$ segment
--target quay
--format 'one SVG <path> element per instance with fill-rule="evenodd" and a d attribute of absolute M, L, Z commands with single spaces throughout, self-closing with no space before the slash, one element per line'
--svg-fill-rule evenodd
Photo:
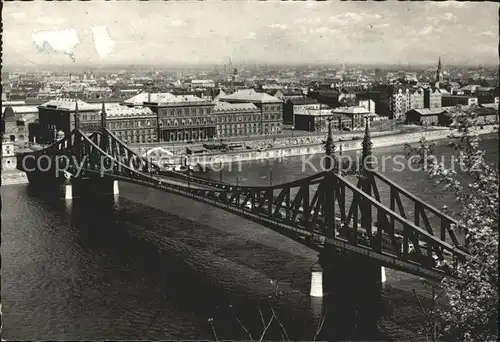
<path fill-rule="evenodd" d="M 176 147 L 172 150 L 172 146 L 157 144 L 156 146 L 172 152 L 171 156 L 162 156 L 159 167 L 166 165 L 178 165 L 201 166 L 222 164 L 246 161 L 274 159 L 324 153 L 324 137 L 305 136 L 292 138 L 269 140 L 261 140 L 259 146 L 272 146 L 267 148 L 233 150 L 228 152 L 207 152 L 198 154 L 186 155 L 186 147 L 191 148 L 198 145 L 191 144 L 180 147 Z M 461 136 L 460 132 L 446 128 L 436 128 L 431 130 L 407 133 L 389 132 L 375 132 L 372 136 L 373 148 L 396 146 L 408 143 L 418 143 L 423 137 L 428 141 L 441 140 Z M 362 149 L 362 134 L 350 132 L 334 138 L 337 151 L 353 151 Z M 494 133 L 497 126 L 489 124 L 476 132 L 481 135 Z M 142 156 L 147 151 L 145 147 L 131 146 L 132 150 Z M 253 145 L 256 145 L 256 141 L 252 141 Z"/>
<path fill-rule="evenodd" d="M 245 149 L 223 152 L 204 153 L 186 156 L 186 147 L 194 147 L 202 143 L 177 146 L 158 143 L 145 145 L 131 145 L 130 149 L 141 156 L 153 148 L 161 148 L 168 151 L 173 151 L 170 156 L 161 157 L 161 167 L 166 164 L 177 166 L 177 170 L 181 165 L 196 166 L 201 166 L 222 164 L 246 161 L 275 159 L 324 153 L 324 135 L 303 135 L 301 136 L 260 140 L 256 139 L 230 142 L 244 145 L 247 143 L 252 146 L 272 146 L 268 148 Z M 374 132 L 372 138 L 373 148 L 387 147 L 401 145 L 405 143 L 417 143 L 423 138 L 429 141 L 436 141 L 460 136 L 460 132 L 446 128 L 434 128 L 433 130 L 405 133 L 392 131 Z M 333 138 L 338 151 L 353 151 L 362 149 L 362 134 L 358 132 L 348 132 Z M 18 170 L 2 171 L 1 184 L 5 186 L 10 185 L 25 184 L 29 181 L 25 173 Z M 489 125 L 476 132 L 481 135 L 494 133 L 497 125 Z M 151 161 L 155 161 L 154 156 Z"/>

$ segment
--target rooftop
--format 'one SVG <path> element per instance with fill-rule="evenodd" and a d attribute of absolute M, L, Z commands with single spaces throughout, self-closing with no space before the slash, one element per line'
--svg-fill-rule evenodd
<path fill-rule="evenodd" d="M 418 113 L 423 116 L 440 114 L 449 110 L 448 107 L 438 107 L 434 108 L 429 108 L 413 109 L 410 111 L 414 111 Z"/>
<path fill-rule="evenodd" d="M 17 120 L 25 123 L 29 122 L 33 122 L 38 119 L 38 115 L 36 114 L 26 114 Z"/>
<path fill-rule="evenodd" d="M 193 95 L 174 95 L 170 93 L 141 93 L 123 102 L 126 104 L 133 105 L 142 105 L 146 102 L 155 103 L 159 105 L 166 104 L 171 104 L 194 103 L 205 103 L 210 102 L 206 100 Z"/>
<path fill-rule="evenodd" d="M 265 93 L 259 93 L 252 89 L 241 89 L 230 95 L 221 96 L 220 99 L 224 101 L 244 101 L 258 103 L 282 103 L 281 99 L 276 98 Z"/>
<path fill-rule="evenodd" d="M 497 103 L 488 103 L 486 104 L 480 104 L 480 107 L 487 108 L 492 108 L 498 111 L 499 107 L 499 104 Z"/>
<path fill-rule="evenodd" d="M 294 109 L 294 115 L 306 115 L 319 116 L 323 116 L 332 115 L 332 113 L 333 113 L 331 109 L 320 109 L 314 108 L 300 107 Z"/>
<path fill-rule="evenodd" d="M 467 95 L 452 95 L 448 93 L 449 94 L 443 94 L 443 97 L 456 98 L 476 98 L 475 96 Z"/>
<path fill-rule="evenodd" d="M 318 103 L 317 99 L 312 98 L 308 97 L 305 97 L 301 98 L 291 99 L 287 100 L 288 103 L 292 103 L 294 105 L 299 105 L 312 104 L 316 104 Z"/>
<path fill-rule="evenodd" d="M 105 106 L 106 115 L 109 117 L 125 117 L 146 116 L 155 116 L 154 112 L 148 107 L 138 107 L 140 106 L 133 107 L 123 106 L 114 104 L 116 105 Z"/>
<path fill-rule="evenodd" d="M 75 111 L 76 109 L 76 103 L 78 103 L 78 111 L 84 111 L 97 110 L 101 108 L 101 104 L 96 103 L 94 104 L 90 104 L 78 99 L 61 98 L 59 99 L 54 99 L 40 105 L 39 107 L 46 108 L 52 108 L 60 110 L 64 110 Z"/>
<path fill-rule="evenodd" d="M 334 109 L 333 111 L 334 113 L 349 114 L 368 114 L 372 113 L 365 108 L 360 106 L 350 106 L 348 107 L 339 107 Z"/>
<path fill-rule="evenodd" d="M 236 103 L 220 102 L 216 102 L 214 109 L 216 111 L 252 111 L 257 110 L 257 107 L 252 103 Z"/>
<path fill-rule="evenodd" d="M 28 106 L 24 105 L 26 106 L 11 106 L 9 107 L 13 109 L 14 114 L 21 114 L 34 113 L 38 113 L 38 107 L 36 106 Z M 2 107 L 2 113 L 4 113 L 6 108 L 10 106 L 3 106 Z"/>

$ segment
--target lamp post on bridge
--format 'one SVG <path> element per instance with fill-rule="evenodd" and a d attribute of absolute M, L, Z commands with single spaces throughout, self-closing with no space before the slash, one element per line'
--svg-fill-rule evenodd
<path fill-rule="evenodd" d="M 107 114 L 105 110 L 105 104 L 103 101 L 102 105 L 101 114 L 101 130 L 104 131 L 106 127 L 107 123 Z"/>
<path fill-rule="evenodd" d="M 324 165 L 325 170 L 330 171 L 332 171 L 336 166 L 337 168 L 337 161 L 334 154 L 335 152 L 336 147 L 333 141 L 332 132 L 332 118 L 327 118 L 328 124 L 328 134 L 325 146 L 325 153 L 327 157 L 325 159 Z M 334 163 L 332 166 L 332 162 Z"/>
<path fill-rule="evenodd" d="M 75 130 L 79 130 L 80 128 L 80 117 L 78 107 L 78 103 L 79 102 L 75 101 L 75 105 L 74 122 Z"/>

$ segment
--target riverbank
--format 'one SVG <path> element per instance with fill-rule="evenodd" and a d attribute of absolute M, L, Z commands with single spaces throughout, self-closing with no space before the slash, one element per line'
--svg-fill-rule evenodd
<path fill-rule="evenodd" d="M 2 186 L 13 185 L 24 184 L 28 183 L 28 179 L 27 178 L 26 173 L 17 170 L 14 170 L 10 171 L 2 171 L 1 174 L 1 184 Z"/>
<path fill-rule="evenodd" d="M 216 139 L 212 141 L 178 142 L 172 143 L 158 142 L 142 144 L 130 144 L 129 147 L 138 154 L 142 155 L 151 150 L 160 147 L 172 153 L 177 156 L 182 156 L 186 154 L 186 148 L 202 148 L 204 143 L 222 143 L 230 145 L 240 145 L 248 149 L 256 150 L 290 146 L 292 145 L 297 146 L 313 144 L 321 144 L 326 138 L 327 132 L 308 132 L 300 131 L 291 136 L 286 134 L 271 136 L 253 136 L 235 137 L 224 139 Z M 407 125 L 394 130 L 372 131 L 371 134 L 374 137 L 417 132 L 421 132 L 423 127 L 415 125 Z M 334 132 L 333 136 L 335 140 L 354 140 L 363 136 L 364 132 L 363 130 L 354 131 Z M 426 131 L 438 130 L 441 128 L 431 127 L 425 127 Z"/>
<path fill-rule="evenodd" d="M 216 165 L 247 161 L 275 159 L 308 155 L 320 154 L 324 153 L 324 145 L 325 135 L 318 136 L 298 137 L 288 141 L 283 139 L 272 141 L 273 147 L 265 149 L 249 149 L 223 153 L 205 153 L 197 155 L 191 155 L 187 156 L 187 161 L 185 155 L 176 155 L 168 157 L 162 157 L 160 165 L 167 164 L 182 165 L 186 162 L 190 166 L 200 165 L 204 166 L 209 165 Z M 423 137 L 429 141 L 433 141 L 445 139 L 455 136 L 461 136 L 457 129 L 452 130 L 445 128 L 439 129 L 437 128 L 433 130 L 407 133 L 397 132 L 376 132 L 372 134 L 373 148 L 387 147 L 407 144 L 418 143 Z M 337 152 L 342 151 L 353 151 L 362 149 L 362 134 L 358 132 L 353 132 L 335 136 L 334 140 Z M 17 170 L 2 172 L 1 179 L 2 185 L 12 185 L 29 183 L 26 174 Z M 495 125 L 488 125 L 477 131 L 481 135 L 490 134 L 495 132 Z M 143 153 L 142 149 L 132 148 L 134 152 L 141 154 Z M 264 142 L 269 145 L 269 140 L 258 140 L 251 143 Z"/>
<path fill-rule="evenodd" d="M 256 150 L 249 151 L 245 150 L 222 153 L 209 153 L 187 156 L 187 164 L 192 166 L 197 165 L 213 165 L 246 161 L 274 159 L 319 154 L 324 153 L 324 143 L 322 141 L 308 144 L 279 147 L 275 147 L 260 151 Z M 458 130 L 442 129 L 437 130 L 395 134 L 387 134 L 375 136 L 372 135 L 373 148 L 385 147 L 417 143 L 423 138 L 429 141 L 433 141 L 445 139 L 455 136 L 459 136 L 462 134 Z M 354 140 L 334 139 L 336 147 L 336 151 L 353 151 L 362 149 L 362 139 L 358 133 L 358 138 Z M 176 164 L 182 163 L 184 157 L 179 157 L 163 158 L 161 163 Z M 490 125 L 478 130 L 478 134 L 483 135 L 495 132 L 494 126 Z"/>

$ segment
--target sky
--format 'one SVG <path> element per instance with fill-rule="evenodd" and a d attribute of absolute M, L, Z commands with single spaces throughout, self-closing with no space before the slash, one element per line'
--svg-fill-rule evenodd
<path fill-rule="evenodd" d="M 241 63 L 372 64 L 435 64 L 440 55 L 445 64 L 498 64 L 498 3 L 463 3 L 454 1 L 414 3 L 393 1 L 379 2 L 299 2 L 193 1 L 171 2 L 156 1 L 142 2 L 135 1 L 89 2 L 17 2 L 3 2 L 3 65 L 56 65 L 179 64 L 225 64 L 231 58 L 233 64 Z"/>

